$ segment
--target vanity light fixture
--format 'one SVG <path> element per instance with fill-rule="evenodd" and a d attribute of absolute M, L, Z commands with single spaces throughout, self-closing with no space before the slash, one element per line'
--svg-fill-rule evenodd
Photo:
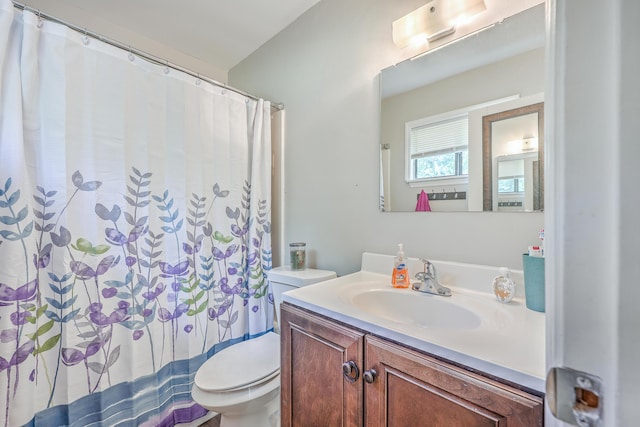
<path fill-rule="evenodd" d="M 538 150 L 538 138 L 532 137 L 527 137 L 522 139 L 521 144 L 521 151 L 523 152 L 536 151 Z"/>
<path fill-rule="evenodd" d="M 434 0 L 393 22 L 393 41 L 398 47 L 403 48 L 412 45 L 417 45 L 432 42 L 456 32 L 456 26 L 468 21 L 473 17 L 486 9 L 485 0 Z"/>

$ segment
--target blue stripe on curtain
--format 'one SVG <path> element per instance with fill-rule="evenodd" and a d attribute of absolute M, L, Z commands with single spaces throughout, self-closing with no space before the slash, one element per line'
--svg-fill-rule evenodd
<path fill-rule="evenodd" d="M 144 376 L 136 380 L 115 385 L 103 391 L 83 397 L 68 405 L 60 405 L 41 411 L 23 427 L 54 426 L 89 427 L 94 425 L 99 426 L 105 424 L 116 426 L 140 426 L 150 422 L 155 426 L 173 426 L 179 423 L 188 423 L 204 416 L 208 411 L 193 402 L 191 398 L 191 389 L 196 372 L 203 363 L 214 354 L 236 343 L 261 336 L 266 332 L 253 335 L 245 334 L 244 336 L 215 344 L 207 352 L 190 359 L 171 362 L 159 370 L 157 374 Z"/>

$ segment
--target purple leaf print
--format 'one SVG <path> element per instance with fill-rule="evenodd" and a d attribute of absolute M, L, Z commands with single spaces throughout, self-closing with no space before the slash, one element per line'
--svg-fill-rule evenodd
<path fill-rule="evenodd" d="M 113 287 L 108 287 L 110 288 L 103 288 L 101 292 L 104 298 L 109 298 L 113 297 L 118 293 L 117 288 Z"/>
<path fill-rule="evenodd" d="M 102 204 L 98 203 L 95 207 L 95 212 L 101 219 L 109 221 L 115 222 L 119 219 L 121 212 L 120 206 L 114 204 L 112 210 L 110 211 Z"/>
<path fill-rule="evenodd" d="M 24 344 L 20 346 L 12 356 L 9 362 L 9 366 L 16 366 L 20 364 L 26 360 L 29 355 L 33 352 L 35 345 L 34 341 L 29 340 Z"/>
<path fill-rule="evenodd" d="M 127 256 L 125 259 L 125 263 L 127 266 L 128 267 L 132 267 L 137 261 L 137 259 L 135 257 L 131 256 Z"/>
<path fill-rule="evenodd" d="M 97 313 L 101 311 L 103 306 L 101 303 L 92 303 L 88 308 L 89 311 L 93 313 Z"/>
<path fill-rule="evenodd" d="M 189 255 L 192 255 L 194 251 L 192 247 L 187 243 L 183 243 L 183 251 Z"/>
<path fill-rule="evenodd" d="M 137 330 L 133 332 L 133 340 L 136 341 L 140 339 L 144 334 L 144 331 L 140 330 Z"/>
<path fill-rule="evenodd" d="M 142 294 L 143 298 L 147 299 L 148 300 L 152 300 L 154 299 L 162 293 L 166 287 L 165 283 L 161 283 L 154 289 L 156 290 L 151 290 Z"/>
<path fill-rule="evenodd" d="M 29 375 L 29 380 L 30 382 L 34 382 L 35 380 L 35 376 L 36 372 L 34 368 Z"/>
<path fill-rule="evenodd" d="M 146 318 L 147 317 L 153 314 L 153 310 L 147 308 L 142 311 L 142 316 Z"/>
<path fill-rule="evenodd" d="M 231 232 L 234 236 L 239 237 L 241 237 L 248 232 L 248 226 L 243 227 L 242 229 L 238 226 L 236 224 L 232 224 L 231 227 Z"/>
<path fill-rule="evenodd" d="M 59 235 L 53 232 L 50 233 L 51 239 L 54 245 L 58 247 L 64 247 L 70 244 L 71 240 L 71 233 L 64 226 L 60 226 L 60 233 Z"/>
<path fill-rule="evenodd" d="M 98 181 L 91 181 L 85 183 L 83 177 L 79 171 L 75 171 L 72 177 L 72 181 L 75 187 L 82 191 L 92 191 L 98 189 L 102 183 Z"/>
<path fill-rule="evenodd" d="M 164 262 L 160 262 L 159 265 L 161 271 L 166 275 L 162 277 L 167 277 L 184 275 L 188 268 L 189 264 L 187 260 L 185 260 L 174 266 L 168 263 Z"/>
<path fill-rule="evenodd" d="M 0 357 L 0 372 L 7 369 L 10 366 L 8 361 L 2 357 Z"/>
<path fill-rule="evenodd" d="M 101 341 L 97 340 L 99 341 L 95 341 L 88 345 L 86 349 L 85 350 L 85 354 L 84 358 L 86 359 L 95 354 L 101 349 L 102 345 Z"/>
<path fill-rule="evenodd" d="M 158 311 L 158 316 L 161 321 L 165 322 L 179 317 L 188 310 L 188 305 L 184 304 L 179 304 L 176 308 L 172 314 L 170 311 L 165 308 L 160 308 Z"/>
<path fill-rule="evenodd" d="M 0 332 L 0 342 L 3 343 L 7 343 L 12 342 L 17 340 L 18 330 L 15 328 L 11 329 L 7 329 Z"/>
<path fill-rule="evenodd" d="M 233 244 L 228 247 L 225 253 L 225 258 L 228 258 L 238 251 L 239 247 L 238 245 Z"/>
<path fill-rule="evenodd" d="M 76 349 L 70 348 L 62 348 L 61 354 L 63 363 L 68 366 L 73 366 L 84 360 L 84 354 L 80 351 Z"/>
<path fill-rule="evenodd" d="M 96 277 L 96 273 L 91 267 L 84 263 L 80 261 L 70 261 L 70 268 L 76 275 L 80 280 L 87 280 Z"/>
<path fill-rule="evenodd" d="M 234 267 L 229 267 L 228 270 L 227 269 L 229 275 L 235 275 L 237 273 L 237 269 Z"/>
<path fill-rule="evenodd" d="M 248 254 L 247 259 L 247 263 L 251 265 L 255 264 L 255 260 L 256 261 L 258 257 L 258 253 L 257 252 L 253 252 L 253 253 Z"/>
<path fill-rule="evenodd" d="M 240 211 L 238 207 L 234 210 L 233 210 L 229 207 L 226 208 L 226 213 L 229 218 L 232 219 L 238 219 L 240 215 Z"/>
<path fill-rule="evenodd" d="M 143 225 L 139 225 L 135 227 L 134 227 L 129 234 L 128 240 L 128 244 L 135 241 L 142 235 L 146 233 L 145 227 Z"/>
<path fill-rule="evenodd" d="M 28 320 L 29 316 L 29 312 L 12 312 L 10 316 L 11 323 L 16 326 L 24 325 Z"/>
<path fill-rule="evenodd" d="M 255 313 L 258 312 L 259 308 L 259 306 L 255 305 L 252 307 L 252 311 Z"/>
<path fill-rule="evenodd" d="M 212 250 L 213 256 L 215 260 L 219 261 L 224 260 L 225 256 L 224 253 L 217 248 L 213 246 Z"/>
<path fill-rule="evenodd" d="M 89 316 L 92 322 L 99 326 L 108 326 L 108 325 L 121 322 L 125 320 L 129 317 L 126 308 L 120 308 L 115 310 L 108 316 L 107 316 L 101 312 L 97 311 L 92 312 Z"/>
<path fill-rule="evenodd" d="M 33 256 L 34 264 L 38 269 L 42 269 L 47 267 L 50 261 L 50 257 L 52 248 L 52 244 L 48 243 L 41 249 L 39 255 L 34 254 Z"/>
<path fill-rule="evenodd" d="M 216 310 L 213 308 L 209 308 L 208 311 L 208 318 L 211 320 L 215 320 L 215 319 L 217 316 Z"/>
<path fill-rule="evenodd" d="M 184 331 L 187 333 L 190 333 L 193 329 L 193 325 L 189 324 L 184 327 Z"/>
<path fill-rule="evenodd" d="M 158 310 L 158 317 L 160 321 L 164 322 L 168 321 L 172 319 L 172 317 L 171 313 L 167 309 L 163 307 Z"/>
<path fill-rule="evenodd" d="M 38 279 L 34 279 L 34 280 L 15 289 L 3 283 L 0 283 L 0 306 L 6 306 L 16 301 L 28 301 L 34 298 L 35 296 L 38 285 Z"/>
<path fill-rule="evenodd" d="M 124 234 L 117 230 L 109 227 L 105 229 L 106 239 L 109 243 L 120 246 L 124 245 L 128 243 L 128 238 Z"/>
<path fill-rule="evenodd" d="M 119 258 L 118 257 L 117 261 L 113 255 L 109 255 L 101 260 L 99 264 L 96 269 L 96 276 L 98 275 L 102 275 L 107 272 L 109 268 L 116 265 L 119 260 Z"/>

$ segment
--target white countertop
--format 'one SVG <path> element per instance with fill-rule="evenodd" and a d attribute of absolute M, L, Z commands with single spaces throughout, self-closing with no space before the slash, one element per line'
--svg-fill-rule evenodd
<path fill-rule="evenodd" d="M 493 294 L 446 283 L 452 290 L 452 297 L 445 297 L 426 294 L 409 289 L 395 289 L 390 284 L 390 274 L 382 274 L 369 271 L 362 271 L 287 292 L 283 296 L 284 301 L 310 310 L 377 335 L 429 353 L 486 374 L 507 380 L 539 392 L 544 392 L 545 366 L 545 314 L 527 309 L 523 298 L 516 298 L 508 304 L 499 303 Z M 452 319 L 439 319 L 436 326 L 421 326 L 413 322 L 398 321 L 398 316 L 402 317 L 402 313 L 384 312 L 359 307 L 355 300 L 363 293 L 380 292 L 380 295 L 406 297 L 418 299 L 423 298 L 439 299 L 425 302 L 436 303 L 440 301 L 447 307 L 451 307 Z M 457 307 L 474 313 L 476 321 L 458 328 Z M 388 292 L 406 293 L 404 295 L 393 295 Z M 399 310 L 390 304 L 389 310 Z M 442 270 L 446 270 L 447 265 L 441 265 Z"/>

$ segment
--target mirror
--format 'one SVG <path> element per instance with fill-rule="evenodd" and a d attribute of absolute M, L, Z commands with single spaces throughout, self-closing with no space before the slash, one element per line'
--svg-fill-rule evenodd
<path fill-rule="evenodd" d="M 535 104 L 487 115 L 482 118 L 483 140 L 483 211 L 542 211 L 544 207 L 544 161 L 544 112 L 543 103 Z"/>
<path fill-rule="evenodd" d="M 484 176 L 486 168 L 483 147 L 482 117 L 542 102 L 544 98 L 544 3 L 510 17 L 492 27 L 391 67 L 382 70 L 380 77 L 381 89 L 381 133 L 379 167 L 380 171 L 380 210 L 388 212 L 406 212 L 416 210 L 418 197 L 422 190 L 428 195 L 431 211 L 524 210 L 530 205 L 493 207 L 494 203 L 507 193 L 491 195 L 490 209 L 485 209 Z M 468 115 L 468 151 L 460 154 L 462 168 L 452 166 L 445 170 L 456 170 L 457 175 L 419 177 L 412 173 L 421 154 L 411 153 L 407 137 L 409 124 L 441 118 L 457 114 Z M 489 167 L 492 174 L 499 171 L 497 159 L 492 157 Z M 442 152 L 452 159 L 459 155 Z M 528 163 L 523 160 L 523 164 L 534 167 L 533 160 Z M 529 181 L 516 181 L 528 187 Z M 536 169 L 541 172 L 544 166 L 539 164 Z M 501 151 L 492 149 L 494 156 Z M 541 195 L 543 182 L 539 179 Z M 507 177 L 501 183 L 507 186 Z"/>

